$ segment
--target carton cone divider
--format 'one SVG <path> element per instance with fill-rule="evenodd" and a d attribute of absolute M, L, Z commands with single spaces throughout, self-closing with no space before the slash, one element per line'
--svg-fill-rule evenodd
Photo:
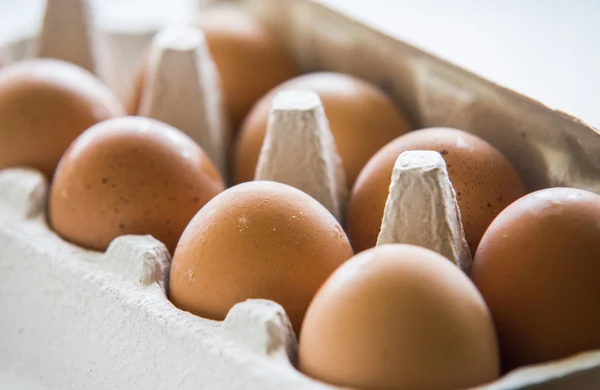
<path fill-rule="evenodd" d="M 94 34 L 94 28 L 88 0 L 46 0 L 46 4 L 41 28 L 34 45 L 34 56 L 40 58 L 55 58 L 75 64 L 95 74 L 98 74 L 96 40 Z"/>
<path fill-rule="evenodd" d="M 340 221 L 343 214 L 348 191 L 345 182 L 345 176 L 332 134 L 319 96 L 314 91 L 284 90 L 275 95 L 269 116 L 266 135 L 258 160 L 255 179 L 275 181 L 293 186 L 309 194 L 322 204 Z"/>
<path fill-rule="evenodd" d="M 176 26 L 163 29 L 153 39 L 146 65 L 138 115 L 147 116 L 165 122 L 184 132 L 201 146 L 218 168 L 224 178 L 226 176 L 226 152 L 230 137 L 228 126 L 226 120 L 218 72 L 207 47 L 204 35 L 201 30 L 191 26 Z"/>
<path fill-rule="evenodd" d="M 449 179 L 445 161 L 437 151 L 408 151 L 400 154 L 394 165 L 388 197 L 386 203 L 380 232 L 376 245 L 399 243 L 417 245 L 434 251 L 444 256 L 456 264 L 468 275 L 472 264 L 472 258 L 465 237 L 454 189 Z"/>

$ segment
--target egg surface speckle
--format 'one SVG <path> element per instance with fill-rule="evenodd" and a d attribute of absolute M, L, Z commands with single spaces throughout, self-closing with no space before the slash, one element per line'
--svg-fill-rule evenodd
<path fill-rule="evenodd" d="M 62 155 L 74 139 L 86 129 L 98 122 L 124 114 L 124 109 L 119 101 L 107 87 L 86 70 L 72 64 L 52 59 L 34 59 L 15 63 L 0 69 L 0 169 L 15 166 L 28 166 L 42 171 L 50 179 Z"/>
<path fill-rule="evenodd" d="M 170 298 L 175 305 L 200 316 L 222 321 L 233 304 L 252 298 L 273 299 L 284 307 L 296 331 L 298 331 L 308 304 L 321 284 L 340 264 L 353 255 L 348 239 L 338 222 L 323 206 L 310 196 L 293 187 L 275 182 L 257 181 L 235 186 L 225 191 L 206 204 L 197 214 L 186 229 L 175 251 L 170 274 Z"/>
<path fill-rule="evenodd" d="M 472 254 L 474 253 L 483 233 L 496 215 L 513 201 L 526 194 L 526 189 L 519 176 L 509 161 L 491 145 L 479 137 L 460 130 L 447 128 L 430 128 L 411 132 L 392 141 L 375 154 L 361 172 L 351 193 L 347 214 L 347 231 L 354 248 L 358 252 L 375 246 L 380 229 L 394 164 L 398 156 L 403 152 L 410 150 L 431 150 L 439 152 L 445 160 L 449 176 L 455 190 L 460 210 L 466 238 Z"/>
<path fill-rule="evenodd" d="M 114 238 L 127 234 L 150 234 L 164 243 L 172 253 L 181 234 L 196 212 L 210 199 L 224 189 L 224 183 L 215 167 L 198 145 L 187 136 L 175 128 L 158 121 L 140 117 L 121 117 L 102 122 L 87 130 L 73 142 L 61 160 L 50 193 L 49 215 L 52 226 L 61 236 L 74 243 L 90 249 L 105 250 Z"/>
<path fill-rule="evenodd" d="M 494 380 L 499 373 L 499 359 L 495 334 L 491 317 L 483 299 L 475 287 L 464 273 L 447 259 L 430 250 L 410 245 L 391 244 L 378 247 L 358 254 L 337 269 L 318 292 L 308 309 L 299 338 L 299 369 L 308 375 L 334 385 L 365 389 L 451 389 L 468 388 Z"/>
<path fill-rule="evenodd" d="M 600 243 L 600 196 L 587 191 L 568 188 L 551 188 L 532 193 L 516 201 L 499 214 L 485 233 L 475 256 L 471 276 L 487 302 L 497 327 L 504 369 L 508 370 L 523 365 L 539 363 L 566 357 L 579 352 L 600 348 Z"/>

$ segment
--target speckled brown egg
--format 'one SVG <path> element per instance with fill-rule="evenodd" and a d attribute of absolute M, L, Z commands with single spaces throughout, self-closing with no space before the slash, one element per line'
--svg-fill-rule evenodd
<path fill-rule="evenodd" d="M 523 365 L 539 363 L 566 357 L 579 352 L 600 349 L 600 196 L 587 191 L 568 188 L 551 188 L 532 193 L 516 201 L 499 214 L 485 233 L 475 256 L 471 277 L 487 301 L 497 327 L 504 371 Z"/>
<path fill-rule="evenodd" d="M 74 139 L 86 129 L 98 122 L 125 114 L 121 104 L 108 88 L 86 70 L 63 61 L 47 59 L 36 59 L 16 63 L 2 68 L 0 72 L 0 169 L 15 166 L 29 166 L 42 171 L 50 179 L 62 155 Z"/>
<path fill-rule="evenodd" d="M 49 216 L 52 227 L 65 239 L 86 248 L 104 251 L 114 238 L 127 234 L 149 234 L 165 243 L 172 253 L 183 231 L 196 212 L 209 200 L 224 189 L 223 181 L 213 164 L 197 144 L 177 129 L 158 121 L 140 117 L 122 117 L 101 122 L 87 130 L 74 141 L 60 161 L 50 193 Z"/>
<path fill-rule="evenodd" d="M 354 248 L 358 252 L 375 246 L 380 229 L 394 164 L 397 158 L 402 152 L 410 150 L 432 150 L 441 153 L 446 163 L 450 179 L 454 187 L 460 210 L 465 233 L 470 250 L 474 253 L 484 232 L 499 212 L 515 200 L 526 194 L 526 190 L 519 176 L 509 161 L 494 147 L 479 137 L 456 129 L 444 128 L 430 128 L 412 132 L 396 139 L 385 146 L 371 159 L 361 172 L 352 191 L 347 212 L 347 231 Z"/>
<path fill-rule="evenodd" d="M 201 12 L 197 20 L 197 24 L 204 32 L 211 53 L 220 74 L 226 102 L 232 122 L 236 128 L 257 100 L 271 89 L 280 83 L 299 74 L 300 70 L 278 34 L 249 13 L 235 6 L 217 6 Z"/>
<path fill-rule="evenodd" d="M 430 250 L 410 245 L 393 244 L 381 246 L 358 254 L 337 269 L 318 292 L 308 309 L 299 338 L 299 369 L 312 377 L 335 385 L 364 389 L 462 389 L 483 384 L 497 378 L 499 371 L 499 358 L 496 338 L 490 313 L 482 297 L 467 276 L 447 259 Z"/>
<path fill-rule="evenodd" d="M 323 72 L 304 75 L 291 80 L 277 87 L 257 103 L 244 121 L 233 154 L 233 180 L 237 183 L 253 180 L 260 152 L 265 135 L 268 117 L 274 95 L 279 90 L 285 88 L 316 91 L 321 100 L 345 171 L 347 184 L 351 187 L 360 171 L 366 163 L 381 147 L 409 130 L 409 125 L 406 119 L 396 108 L 388 97 L 374 85 L 351 76 L 338 73 Z"/>
<path fill-rule="evenodd" d="M 316 200 L 298 189 L 281 183 L 262 181 L 255 181 L 234 186 L 215 197 L 202 208 L 190 223 L 183 234 L 175 252 L 170 273 L 170 299 L 178 307 L 203 317 L 222 320 L 233 305 L 251 298 L 262 298 L 276 301 L 284 307 L 296 331 L 300 328 L 306 309 L 318 288 L 335 269 L 353 254 L 346 235 L 336 219 Z"/>

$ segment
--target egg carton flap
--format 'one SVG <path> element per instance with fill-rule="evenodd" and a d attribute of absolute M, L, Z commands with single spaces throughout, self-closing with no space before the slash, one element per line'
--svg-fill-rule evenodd
<path fill-rule="evenodd" d="M 238 389 L 324 389 L 328 388 L 298 373 L 289 360 L 296 355 L 296 341 L 285 313 L 278 304 L 263 300 L 251 300 L 233 306 L 224 322 L 207 320 L 179 310 L 170 303 L 165 293 L 170 256 L 164 245 L 150 236 L 125 236 L 116 238 L 105 253 L 88 251 L 65 242 L 48 228 L 44 216 L 47 186 L 41 174 L 29 170 L 9 169 L 0 172 L 0 312 L 0 384 L 4 388 L 104 388 L 191 389 L 205 388 Z"/>

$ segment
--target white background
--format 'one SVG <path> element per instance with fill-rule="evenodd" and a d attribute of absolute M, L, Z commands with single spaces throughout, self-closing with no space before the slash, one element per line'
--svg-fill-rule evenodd
<path fill-rule="evenodd" d="M 530 96 L 548 105 L 579 117 L 595 127 L 600 128 L 600 0 L 341 0 L 321 0 L 387 32 L 500 84 Z M 124 25 L 133 20 L 154 23 L 161 21 L 176 21 L 190 16 L 182 5 L 192 0 L 96 0 L 96 3 L 117 12 L 104 13 L 112 18 L 118 17 Z M 39 0 L 0 0 L 0 42 L 30 29 L 38 22 L 43 2 Z"/>
<path fill-rule="evenodd" d="M 532 97 L 554 108 L 560 109 L 577 116 L 600 130 L 600 0 L 377 0 L 323 0 L 391 34 L 500 84 Z"/>

